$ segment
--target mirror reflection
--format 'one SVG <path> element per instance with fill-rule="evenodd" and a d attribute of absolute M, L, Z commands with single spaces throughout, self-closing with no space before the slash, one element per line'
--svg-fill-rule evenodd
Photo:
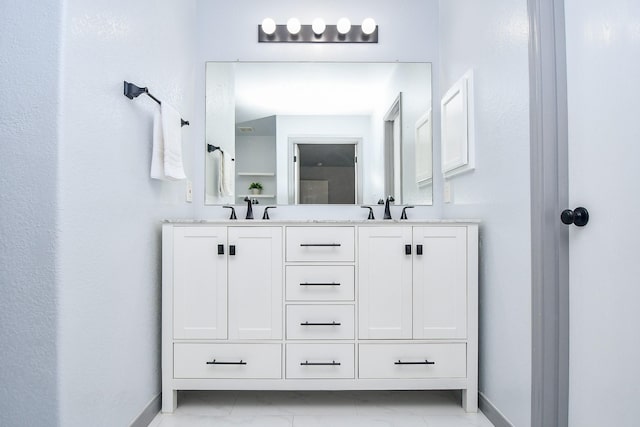
<path fill-rule="evenodd" d="M 206 204 L 239 204 L 247 195 L 262 204 L 374 204 L 380 199 L 392 194 L 396 204 L 432 204 L 431 63 L 419 63 L 221 62 L 208 62 L 206 68 L 206 151 Z"/>

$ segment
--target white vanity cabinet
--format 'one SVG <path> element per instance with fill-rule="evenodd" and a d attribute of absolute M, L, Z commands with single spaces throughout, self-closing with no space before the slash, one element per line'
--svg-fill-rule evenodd
<path fill-rule="evenodd" d="M 281 339 L 283 318 L 282 306 L 283 278 L 282 251 L 282 227 L 228 227 L 228 275 L 229 339 L 237 340 L 250 339 Z"/>
<path fill-rule="evenodd" d="M 434 226 L 402 227 L 396 226 L 366 227 L 362 226 L 359 233 L 359 339 L 466 339 L 467 315 L 467 227 Z"/>
<path fill-rule="evenodd" d="M 177 390 L 375 390 L 462 389 L 464 409 L 477 411 L 477 296 L 478 224 L 459 221 L 355 221 L 351 222 L 293 221 L 236 221 L 217 222 L 179 222 L 163 224 L 162 379 L 162 412 L 172 412 L 177 406 Z"/>

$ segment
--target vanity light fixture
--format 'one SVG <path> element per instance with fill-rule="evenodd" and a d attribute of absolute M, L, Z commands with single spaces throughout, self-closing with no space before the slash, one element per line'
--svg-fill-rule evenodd
<path fill-rule="evenodd" d="M 258 27 L 258 41 L 268 43 L 378 43 L 378 26 L 373 18 L 367 18 L 362 21 L 362 25 L 352 25 L 350 20 L 346 17 L 339 19 L 336 25 L 327 25 L 322 18 L 317 18 L 313 20 L 311 25 L 302 25 L 299 19 L 293 17 L 287 20 L 286 25 L 279 25 L 271 18 L 265 18 Z"/>
<path fill-rule="evenodd" d="M 264 33 L 268 35 L 272 35 L 275 33 L 276 29 L 276 25 L 275 21 L 271 18 L 266 17 L 262 22 L 261 28 Z"/>
<path fill-rule="evenodd" d="M 287 21 L 287 25 L 286 25 L 288 32 L 292 35 L 296 35 L 300 32 L 301 28 L 301 24 L 299 20 L 297 18 L 293 17 Z"/>
<path fill-rule="evenodd" d="M 372 18 L 368 18 L 364 19 L 361 25 L 362 31 L 365 35 L 370 35 L 376 30 L 377 26 L 375 20 Z"/>
<path fill-rule="evenodd" d="M 337 28 L 338 32 L 342 35 L 346 35 L 351 29 L 351 23 L 349 19 L 347 18 L 342 18 L 338 20 L 337 24 Z"/>
<path fill-rule="evenodd" d="M 315 35 L 318 36 L 322 35 L 326 29 L 326 25 L 325 21 L 321 18 L 317 18 L 313 20 L 312 25 L 312 29 Z"/>

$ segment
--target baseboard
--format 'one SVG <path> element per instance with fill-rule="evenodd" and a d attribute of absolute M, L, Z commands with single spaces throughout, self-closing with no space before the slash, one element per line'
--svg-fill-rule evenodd
<path fill-rule="evenodd" d="M 493 423 L 495 427 L 514 427 L 514 425 L 507 419 L 505 415 L 500 412 L 488 399 L 482 392 L 478 392 L 478 398 L 479 408 L 488 419 Z"/>
<path fill-rule="evenodd" d="M 153 398 L 139 415 L 131 422 L 130 427 L 147 427 L 155 417 L 160 411 L 161 407 L 161 394 L 159 394 Z"/>

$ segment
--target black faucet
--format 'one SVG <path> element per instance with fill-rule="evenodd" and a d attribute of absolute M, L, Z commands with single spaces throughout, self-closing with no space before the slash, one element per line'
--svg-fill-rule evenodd
<path fill-rule="evenodd" d="M 406 209 L 414 208 L 414 206 L 406 206 L 402 209 L 401 218 L 399 219 L 403 220 L 407 220 L 408 218 L 406 213 Z"/>
<path fill-rule="evenodd" d="M 222 207 L 225 208 L 231 209 L 231 214 L 229 219 L 232 220 L 236 220 L 237 218 L 235 210 L 233 206 L 226 206 L 226 205 Z"/>
<path fill-rule="evenodd" d="M 270 218 L 268 213 L 268 209 L 274 209 L 278 207 L 276 206 L 268 206 L 266 207 L 265 207 L 262 219 L 265 220 L 269 220 Z"/>
<path fill-rule="evenodd" d="M 252 204 L 258 204 L 258 200 L 256 199 L 250 199 L 249 197 L 245 197 L 244 202 L 245 200 L 248 204 L 247 211 L 245 219 L 254 219 L 253 214 Z"/>
<path fill-rule="evenodd" d="M 371 220 L 375 219 L 373 211 L 373 208 L 369 206 L 361 206 L 361 208 L 365 208 L 369 209 L 368 218 L 366 219 Z"/>
<path fill-rule="evenodd" d="M 382 205 L 383 203 L 385 206 L 384 216 L 383 219 L 392 219 L 390 209 L 390 202 L 394 202 L 396 200 L 390 195 L 386 197 L 386 203 L 383 199 L 379 199 L 378 204 Z"/>

